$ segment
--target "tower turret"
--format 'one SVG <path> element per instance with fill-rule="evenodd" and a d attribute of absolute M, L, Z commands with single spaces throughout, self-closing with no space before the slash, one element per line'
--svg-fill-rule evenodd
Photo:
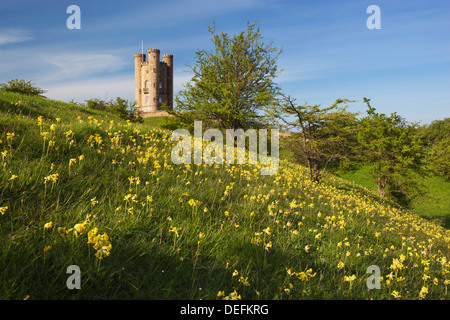
<path fill-rule="evenodd" d="M 142 85 L 142 77 L 141 72 L 142 68 L 142 64 L 145 59 L 145 55 L 140 53 L 136 53 L 134 56 L 135 68 L 135 97 L 136 105 L 141 106 L 142 104 L 142 99 L 141 95 L 142 89 L 141 91 Z"/>
<path fill-rule="evenodd" d="M 167 65 L 166 88 L 167 86 L 167 103 L 172 109 L 173 107 L 173 55 L 171 54 L 164 54 L 162 58 L 164 63 Z"/>
<path fill-rule="evenodd" d="M 147 81 L 148 79 L 148 98 L 146 98 L 147 103 L 146 105 L 148 112 L 154 112 L 158 110 L 159 88 L 158 84 L 159 82 L 159 73 L 160 65 L 159 67 L 160 57 L 160 50 L 151 48 L 152 49 L 148 49 L 148 66 L 146 76 Z"/>

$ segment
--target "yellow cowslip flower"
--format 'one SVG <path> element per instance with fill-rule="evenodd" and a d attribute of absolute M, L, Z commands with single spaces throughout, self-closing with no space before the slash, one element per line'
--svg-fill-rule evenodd
<path fill-rule="evenodd" d="M 50 245 L 46 247 L 45 246 L 43 250 L 45 251 L 43 252 L 46 252 L 51 249 L 51 246 Z"/>
<path fill-rule="evenodd" d="M 0 207 L 0 213 L 3 215 L 5 213 L 8 208 L 8 206 L 3 206 L 5 207 Z"/>
<path fill-rule="evenodd" d="M 110 251 L 112 247 L 112 246 L 110 243 L 108 246 L 104 246 L 99 249 L 96 253 L 95 256 L 100 260 L 101 260 L 105 257 L 110 255 Z"/>
<path fill-rule="evenodd" d="M 233 274 L 232 272 L 232 277 L 240 275 L 238 274 L 240 273 L 236 270 L 234 270 Z"/>
<path fill-rule="evenodd" d="M 197 200 L 191 199 L 188 201 L 188 204 L 194 207 L 195 207 L 199 206 L 201 202 Z"/>
<path fill-rule="evenodd" d="M 127 196 L 126 194 L 123 200 L 128 201 L 130 198 L 131 200 L 132 195 L 131 194 L 127 194 Z"/>
<path fill-rule="evenodd" d="M 434 278 L 433 281 L 433 283 L 437 286 L 439 282 L 437 278 Z"/>
<path fill-rule="evenodd" d="M 344 263 L 340 261 L 337 266 L 339 268 L 337 269 L 341 269 L 344 268 L 345 264 Z"/>
<path fill-rule="evenodd" d="M 78 234 L 82 234 L 86 227 L 86 221 L 80 224 L 76 224 L 73 229 L 75 230 L 75 235 L 78 236 Z"/>
<path fill-rule="evenodd" d="M 401 261 L 399 260 L 401 259 L 395 259 L 394 257 L 393 262 L 390 267 L 390 269 L 395 270 L 400 269 L 400 270 L 404 267 Z"/>
<path fill-rule="evenodd" d="M 57 126 L 55 125 L 57 124 L 52 124 L 50 127 L 51 132 L 52 131 L 55 131 Z"/>
<path fill-rule="evenodd" d="M 272 247 L 272 243 L 270 240 L 268 244 L 267 242 L 265 245 L 265 249 L 268 253 L 270 247 L 271 249 Z"/>
<path fill-rule="evenodd" d="M 111 245 L 110 244 L 109 238 L 107 234 L 105 233 L 102 235 L 97 235 L 95 238 L 95 243 L 93 247 L 95 248 L 93 249 L 98 249 L 107 246 Z M 93 231 L 97 232 L 96 228 L 95 227 Z"/>
<path fill-rule="evenodd" d="M 57 232 L 58 230 L 58 233 L 62 236 L 65 234 L 69 234 L 67 233 L 71 232 L 64 227 L 58 227 Z"/>
<path fill-rule="evenodd" d="M 14 174 L 7 180 L 9 181 L 13 180 L 17 178 L 18 178 L 18 176 Z"/>
<path fill-rule="evenodd" d="M 218 298 L 223 297 L 225 296 L 225 292 L 223 291 L 218 291 L 217 297 L 220 297 Z"/>
<path fill-rule="evenodd" d="M 317 274 L 315 272 L 313 275 L 313 272 L 312 274 L 313 270 L 311 268 L 307 270 L 306 273 L 308 276 L 313 277 Z"/>
<path fill-rule="evenodd" d="M 81 161 L 85 159 L 85 156 L 83 155 L 79 155 L 81 156 L 78 156 L 79 161 Z"/>
<path fill-rule="evenodd" d="M 350 282 L 350 283 L 356 279 L 356 275 L 353 275 L 349 276 L 344 276 L 344 281 L 346 281 Z"/>
<path fill-rule="evenodd" d="M 41 132 L 40 134 L 42 135 L 45 140 L 49 139 L 51 135 L 49 131 L 48 133 L 47 131 L 45 132 Z"/>
<path fill-rule="evenodd" d="M 52 225 L 52 221 L 49 222 L 44 225 L 45 230 L 46 229 L 52 228 L 53 224 Z"/>
<path fill-rule="evenodd" d="M 305 252 L 309 253 L 309 249 L 310 249 L 309 245 L 306 245 L 304 248 Z"/>
<path fill-rule="evenodd" d="M 224 297 L 224 300 L 240 300 L 241 298 L 241 297 L 236 291 L 235 289 L 234 292 L 230 293 L 228 296 Z"/>
<path fill-rule="evenodd" d="M 95 227 L 93 229 L 88 232 L 88 244 L 92 243 L 93 244 L 97 243 L 98 237 L 96 236 L 99 228 Z"/>
<path fill-rule="evenodd" d="M 245 278 L 242 276 L 241 276 L 238 281 L 240 282 L 245 286 L 250 286 L 250 284 L 248 280 L 248 277 L 245 277 Z"/>
<path fill-rule="evenodd" d="M 401 296 L 399 292 L 394 290 L 391 294 L 393 296 L 395 297 L 393 298 L 401 298 Z"/>
<path fill-rule="evenodd" d="M 54 173 L 56 174 L 52 174 L 46 177 L 44 177 L 44 183 L 46 184 L 48 182 L 56 183 L 58 179 L 59 175 L 58 173 Z"/>
<path fill-rule="evenodd" d="M 169 231 L 169 232 L 173 233 L 171 232 L 175 233 L 176 237 L 179 237 L 178 231 L 181 230 L 181 227 L 179 228 L 172 226 L 170 226 Z"/>
<path fill-rule="evenodd" d="M 93 198 L 90 200 L 93 207 L 94 206 L 97 204 L 98 204 L 98 199 L 97 201 L 95 196 L 94 198 Z"/>
<path fill-rule="evenodd" d="M 9 132 L 5 135 L 7 135 L 7 140 L 11 140 L 15 137 L 15 133 L 14 132 L 10 133 Z"/>
<path fill-rule="evenodd" d="M 308 281 L 308 277 L 307 273 L 303 272 L 299 272 L 301 273 L 296 273 L 297 276 L 300 281 Z"/>
<path fill-rule="evenodd" d="M 76 163 L 77 159 L 75 158 L 71 158 L 69 161 L 69 166 L 71 166 Z"/>
<path fill-rule="evenodd" d="M 419 297 L 422 299 L 424 299 L 428 293 L 428 288 L 424 286 L 423 286 L 420 291 L 419 293 Z"/>

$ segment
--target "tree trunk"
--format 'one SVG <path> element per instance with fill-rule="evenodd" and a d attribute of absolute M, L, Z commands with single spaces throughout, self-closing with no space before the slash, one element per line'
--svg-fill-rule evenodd
<path fill-rule="evenodd" d="M 385 198 L 386 192 L 387 177 L 385 176 L 384 176 L 379 179 L 377 185 L 378 183 L 378 194 L 381 198 Z"/>

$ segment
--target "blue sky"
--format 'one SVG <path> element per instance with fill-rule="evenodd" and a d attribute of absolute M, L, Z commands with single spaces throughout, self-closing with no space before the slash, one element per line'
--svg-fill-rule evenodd
<path fill-rule="evenodd" d="M 147 1 L 16 0 L 0 2 L 0 83 L 15 78 L 31 80 L 38 86 L 49 91 L 45 94 L 50 98 L 66 101 L 82 101 L 93 98 L 110 99 L 118 96 L 134 101 L 134 53 L 141 52 L 141 40 L 145 49 L 158 47 L 162 53 L 174 54 L 174 83 L 175 94 L 192 78 L 186 63 L 194 63 L 195 50 L 212 48 L 208 28 L 215 21 L 217 31 L 232 34 L 245 30 L 247 21 L 258 21 L 265 42 L 273 41 L 277 48 L 284 48 L 278 62 L 282 70 L 277 81 L 284 93 L 292 96 L 300 103 L 329 105 L 339 97 L 360 101 L 349 105 L 349 110 L 364 112 L 363 97 L 368 97 L 377 111 L 384 113 L 396 112 L 410 121 L 420 121 L 424 123 L 450 116 L 450 2 L 446 0 L 372 1 L 357 0 L 328 1 L 238 0 L 171 0 Z M 74 4 L 81 8 L 81 30 L 70 30 L 66 27 L 67 7 Z M 378 5 L 381 11 L 381 29 L 369 30 L 365 24 L 370 15 L 366 11 L 369 5 Z"/>

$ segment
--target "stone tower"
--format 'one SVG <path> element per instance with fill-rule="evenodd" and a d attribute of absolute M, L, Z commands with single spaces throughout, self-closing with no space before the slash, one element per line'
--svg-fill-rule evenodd
<path fill-rule="evenodd" d="M 144 118 L 146 114 L 157 112 L 161 110 L 161 105 L 165 102 L 173 109 L 173 55 L 169 54 L 164 54 L 162 57 L 162 61 L 160 61 L 160 50 L 151 48 L 152 49 L 148 49 L 148 55 L 137 53 L 134 55 L 135 65 L 135 93 L 136 107 L 142 111 Z"/>

